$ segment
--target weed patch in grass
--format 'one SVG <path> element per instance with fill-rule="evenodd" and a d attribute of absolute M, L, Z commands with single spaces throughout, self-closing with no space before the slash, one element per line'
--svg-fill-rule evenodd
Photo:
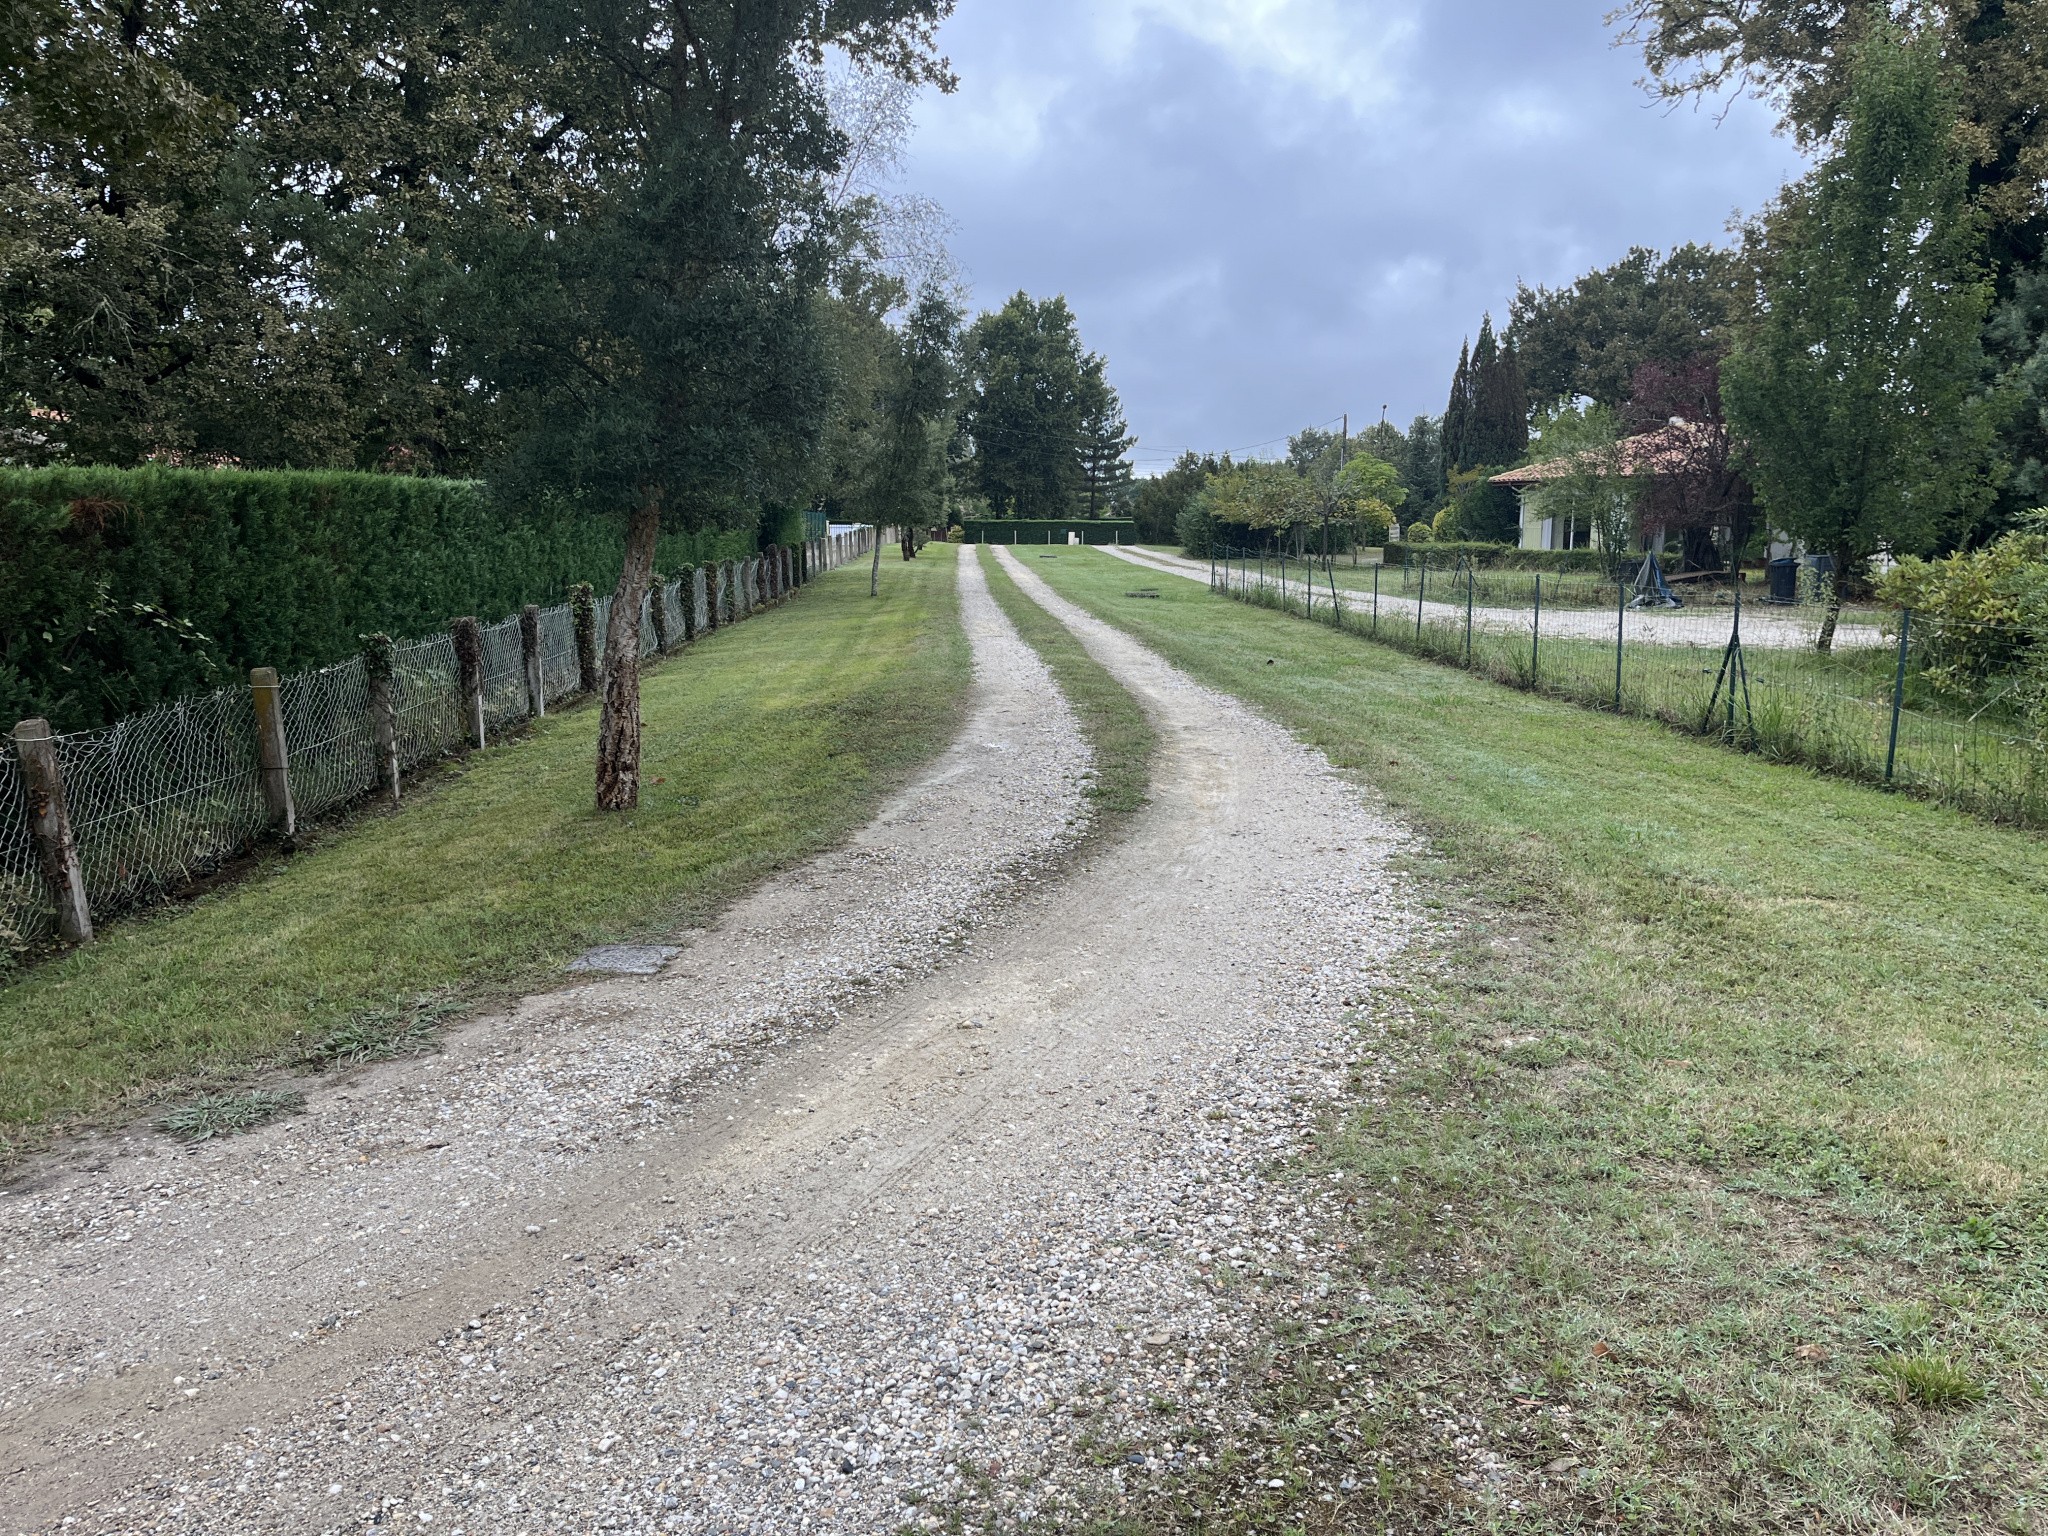
<path fill-rule="evenodd" d="M 1986 1389 L 1969 1371 L 1946 1354 L 1925 1351 L 1908 1354 L 1889 1354 L 1878 1357 L 1873 1366 L 1873 1373 L 1883 1388 L 1900 1403 L 1912 1402 L 1931 1408 L 1948 1408 L 1983 1400 Z"/>
<path fill-rule="evenodd" d="M 303 1093 L 283 1090 L 248 1090 L 204 1095 L 164 1113 L 157 1122 L 159 1130 L 191 1143 L 247 1132 L 284 1115 L 302 1112 L 306 1103 Z"/>
<path fill-rule="evenodd" d="M 302 1059 L 307 1066 L 326 1068 L 348 1067 L 430 1053 L 438 1043 L 442 1023 L 465 1010 L 460 994 L 444 992 L 366 1008 L 350 1016 L 339 1028 L 315 1042 Z"/>

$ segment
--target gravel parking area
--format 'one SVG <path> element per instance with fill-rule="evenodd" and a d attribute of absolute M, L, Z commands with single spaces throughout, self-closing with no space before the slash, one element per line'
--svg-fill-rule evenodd
<path fill-rule="evenodd" d="M 1086 822 L 1087 749 L 1048 675 L 989 601 L 971 548 L 959 568 L 977 668 L 976 706 L 959 744 L 847 848 L 776 879 L 700 935 L 656 978 L 580 985 L 463 1029 L 440 1057 L 391 1065 L 316 1094 L 306 1117 L 197 1152 L 140 1133 L 82 1148 L 0 1202 L 0 1282 L 15 1304 L 0 1350 L 0 1481 L 14 1528 L 86 1531 L 887 1531 L 978 1510 L 1006 1526 L 1197 1463 L 1210 1445 L 1171 1426 L 1232 1418 L 1239 1376 L 1271 1306 L 1318 1303 L 1321 1192 L 1268 1177 L 1334 1099 L 1373 1091 L 1376 1046 L 1355 1015 L 1401 961 L 1419 906 L 1390 862 L 1408 835 L 1285 733 L 1052 597 L 1018 560 L 1012 568 L 1152 710 L 1162 735 L 1153 804 L 1120 843 L 1066 858 Z"/>

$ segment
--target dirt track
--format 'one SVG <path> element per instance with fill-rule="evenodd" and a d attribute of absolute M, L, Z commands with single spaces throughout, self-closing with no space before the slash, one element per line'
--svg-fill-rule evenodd
<path fill-rule="evenodd" d="M 1082 830 L 1087 752 L 1047 674 L 987 598 L 973 549 L 961 553 L 962 611 L 976 648 L 976 704 L 960 742 L 849 846 L 775 880 L 696 936 L 663 976 L 553 992 L 461 1032 L 442 1055 L 316 1091 L 306 1118 L 198 1152 L 141 1133 L 82 1150 L 0 1200 L 9 1329 L 0 1340 L 0 1481 L 10 1528 L 85 1531 L 889 1531 L 953 1499 L 1028 1511 L 1161 1475 L 1201 1453 L 1160 1439 L 1142 1405 L 1162 1388 L 1227 1419 L 1251 1322 L 1217 1270 L 1266 1271 L 1282 1291 L 1316 1296 L 1317 1191 L 1288 1190 L 1257 1172 L 1308 1134 L 1319 1104 L 1373 1076 L 1372 1043 L 1353 1023 L 1419 920 L 1390 859 L 1406 835 L 1287 735 L 1047 595 L 1021 562 L 1002 557 L 1146 704 L 1163 736 L 1151 805 L 1124 839 L 1073 864 L 1060 857 Z M 1112 1470 L 1074 1449 L 1108 1426 L 1139 1447 Z"/>

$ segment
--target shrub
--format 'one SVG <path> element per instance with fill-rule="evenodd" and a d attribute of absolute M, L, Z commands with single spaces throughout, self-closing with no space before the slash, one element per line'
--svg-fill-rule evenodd
<path fill-rule="evenodd" d="M 1177 515 L 1175 533 L 1183 554 L 1190 558 L 1209 559 L 1215 551 L 1216 539 L 1216 524 L 1199 498 L 1194 498 Z"/>
<path fill-rule="evenodd" d="M 2027 672 L 2048 681 L 2048 508 L 2026 515 L 2016 529 L 1983 548 L 1932 561 L 1906 556 L 1877 585 L 1878 600 L 1935 621 L 1923 631 L 1930 682 L 1947 692 L 1969 694 L 1992 677 Z"/>

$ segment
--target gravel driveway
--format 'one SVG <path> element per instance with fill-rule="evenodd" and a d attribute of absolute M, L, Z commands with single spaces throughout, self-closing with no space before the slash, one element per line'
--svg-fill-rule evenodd
<path fill-rule="evenodd" d="M 1628 642 L 1719 650 L 1728 643 L 1733 610 L 1705 605 L 1681 609 L 1635 609 L 1626 613 Z M 1789 616 L 1783 611 L 1746 603 L 1743 612 L 1743 642 L 1748 647 L 1783 650 L 1812 649 L 1817 631 L 1818 615 Z M 1545 607 L 1541 634 L 1614 643 L 1615 612 Z M 1209 582 L 1210 564 L 1163 551 L 1111 546 L 1103 550 L 1149 570 Z M 1533 623 L 1530 609 L 1479 606 L 1472 610 L 1473 627 L 1491 632 L 1527 635 Z M 1837 627 L 1834 643 L 1838 649 L 1877 648 L 1891 644 L 1879 625 L 1846 621 Z M 1463 625 L 1467 613 L 1463 602 L 1436 602 L 1424 596 L 1421 605 L 1428 623 Z M 1415 619 L 1416 598 L 1389 594 L 1380 599 L 1382 617 Z M 1346 612 L 1363 614 L 1372 611 L 1373 595 L 1340 590 L 1340 601 Z M 1314 596 L 1319 608 L 1330 600 L 1327 588 L 1319 585 Z M 1255 569 L 1245 578 L 1257 586 L 1263 579 Z M 1269 574 L 1263 584 L 1278 589 L 1281 584 Z M 1298 578 L 1289 585 L 1298 598 L 1301 583 Z"/>
<path fill-rule="evenodd" d="M 964 1503 L 1028 1515 L 1079 1498 L 1101 1501 L 1207 1453 L 1169 1438 L 1156 1398 L 1218 1423 L 1241 1406 L 1236 1374 L 1275 1297 L 1320 1301 L 1318 1213 L 1335 1194 L 1265 1178 L 1337 1095 L 1373 1091 L 1374 1039 L 1353 1021 L 1423 920 L 1392 859 L 1408 836 L 1288 735 L 1055 599 L 1007 552 L 1000 556 L 1147 705 L 1163 737 L 1151 805 L 1118 843 L 1070 854 L 1086 823 L 1088 751 L 1048 674 L 989 600 L 973 549 L 961 552 L 961 599 L 977 665 L 974 710 L 957 744 L 846 847 L 775 879 L 698 934 L 660 977 L 582 984 L 461 1029 L 441 1054 L 315 1090 L 305 1117 L 195 1151 L 142 1132 L 80 1145 L 1 1198 L 0 1489 L 14 1530 L 190 1532 L 891 1531 Z"/>

